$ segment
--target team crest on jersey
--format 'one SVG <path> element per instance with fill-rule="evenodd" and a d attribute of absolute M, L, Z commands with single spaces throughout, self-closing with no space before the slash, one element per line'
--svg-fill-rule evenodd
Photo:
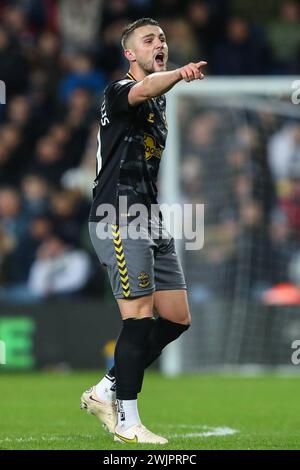
<path fill-rule="evenodd" d="M 146 160 L 150 160 L 153 156 L 159 158 L 160 160 L 162 153 L 163 149 L 158 147 L 157 147 L 155 138 L 152 135 L 144 133 L 144 140 L 145 156 Z"/>
<path fill-rule="evenodd" d="M 145 272 L 141 272 L 138 277 L 139 282 L 138 286 L 142 288 L 145 288 L 149 286 L 150 284 L 150 278 L 149 274 Z"/>

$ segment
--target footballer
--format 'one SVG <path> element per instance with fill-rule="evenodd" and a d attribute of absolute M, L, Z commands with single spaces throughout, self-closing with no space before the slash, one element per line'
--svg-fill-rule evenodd
<path fill-rule="evenodd" d="M 167 439 L 152 432 L 143 425 L 139 416 L 137 399 L 142 386 L 145 369 L 159 357 L 164 347 L 176 339 L 190 327 L 191 319 L 187 298 L 185 277 L 175 250 L 173 237 L 165 231 L 162 215 L 159 210 L 152 213 L 151 208 L 157 206 L 157 180 L 160 163 L 167 139 L 166 104 L 165 93 L 182 80 L 188 82 L 205 78 L 202 69 L 206 64 L 205 60 L 189 64 L 172 71 L 167 71 L 168 49 L 165 35 L 158 22 L 150 18 L 141 18 L 127 26 L 123 32 L 121 41 L 125 56 L 129 63 L 129 71 L 125 77 L 108 85 L 104 92 L 98 137 L 97 168 L 93 191 L 93 200 L 89 220 L 89 230 L 92 243 L 100 261 L 107 269 L 113 293 L 117 301 L 122 320 L 122 328 L 115 347 L 114 366 L 97 384 L 84 392 L 81 398 L 81 407 L 98 417 L 117 442 L 132 443 L 167 444 Z M 143 236 L 131 237 L 127 229 L 130 223 L 134 224 L 136 213 L 131 209 L 138 204 L 146 210 L 140 229 Z M 115 208 L 115 215 L 110 219 L 102 209 L 109 207 Z M 126 198 L 127 209 L 122 212 L 120 200 Z"/>

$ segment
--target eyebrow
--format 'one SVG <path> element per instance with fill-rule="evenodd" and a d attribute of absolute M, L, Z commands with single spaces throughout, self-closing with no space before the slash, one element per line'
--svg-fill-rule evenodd
<path fill-rule="evenodd" d="M 144 36 L 141 37 L 144 39 L 150 37 L 154 37 L 155 35 L 154 33 L 150 33 Z M 165 36 L 162 32 L 161 34 L 160 32 L 159 37 L 164 37 L 165 39 Z"/>

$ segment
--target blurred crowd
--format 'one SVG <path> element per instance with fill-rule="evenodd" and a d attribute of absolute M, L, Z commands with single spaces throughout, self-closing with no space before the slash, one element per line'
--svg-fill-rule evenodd
<path fill-rule="evenodd" d="M 106 277 L 99 267 L 88 238 L 87 223 L 91 199 L 92 182 L 95 176 L 95 150 L 99 116 L 99 105 L 103 89 L 109 81 L 122 77 L 128 68 L 120 48 L 120 37 L 123 27 L 129 22 L 143 16 L 151 16 L 157 19 L 167 34 L 169 49 L 170 69 L 194 60 L 207 59 L 209 75 L 291 74 L 300 72 L 300 2 L 275 0 L 264 2 L 264 8 L 253 8 L 253 2 L 228 0 L 75 0 L 0 0 L 0 79 L 6 83 L 7 106 L 0 106 L 0 300 L 13 301 L 37 300 L 55 295 L 79 293 L 103 295 L 107 292 Z M 195 118 L 188 130 L 190 151 L 183 165 L 183 174 L 188 182 L 190 192 L 196 182 L 193 176 L 189 182 L 189 174 L 193 171 L 206 174 L 201 180 L 203 196 L 211 204 L 223 205 L 225 196 L 239 202 L 235 207 L 220 207 L 215 213 L 222 213 L 224 233 L 228 234 L 228 255 L 233 235 L 242 243 L 247 243 L 247 237 L 255 237 L 257 224 L 265 227 L 265 237 L 257 249 L 263 250 L 263 242 L 270 247 L 270 236 L 274 247 L 285 257 L 286 243 L 294 243 L 298 238 L 289 236 L 300 228 L 297 210 L 289 199 L 282 201 L 282 210 L 273 212 L 275 195 L 274 180 L 282 182 L 282 176 L 290 173 L 280 157 L 280 144 L 285 152 L 299 152 L 299 127 L 281 127 L 268 117 L 260 116 L 252 126 L 238 128 L 236 132 L 237 146 L 226 150 L 225 160 L 232 179 L 231 189 L 220 187 L 217 192 L 210 182 L 210 165 L 204 166 L 204 160 L 213 165 L 220 149 L 215 134 L 225 131 L 216 115 L 209 114 Z M 272 138 L 263 142 L 258 137 L 257 128 L 270 127 Z M 245 146 L 253 157 L 251 165 L 256 179 L 244 170 L 250 165 Z M 299 183 L 297 179 L 292 185 L 292 194 L 299 194 Z M 224 257 L 221 250 L 211 256 L 217 259 Z M 266 253 L 258 253 L 259 259 L 266 259 Z M 248 197 L 255 187 L 255 195 Z M 267 148 L 269 160 L 265 158 Z"/>
<path fill-rule="evenodd" d="M 186 123 L 182 128 L 182 188 L 186 201 L 205 204 L 205 243 L 203 251 L 185 252 L 186 271 L 196 300 L 201 301 L 219 294 L 223 298 L 241 297 L 263 301 L 268 298 L 285 303 L 300 301 L 300 113 L 298 119 L 276 112 L 277 101 L 274 110 L 268 110 L 268 105 L 262 101 L 257 111 L 248 108 L 248 97 L 238 110 L 219 103 L 218 111 L 202 103 L 201 108 L 189 98 L 181 104 L 182 122 Z"/>

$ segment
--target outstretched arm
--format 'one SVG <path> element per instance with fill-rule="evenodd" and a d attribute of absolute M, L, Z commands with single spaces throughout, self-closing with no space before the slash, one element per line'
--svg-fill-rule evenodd
<path fill-rule="evenodd" d="M 128 95 L 128 101 L 131 106 L 135 106 L 149 99 L 163 94 L 170 90 L 175 84 L 182 80 L 189 82 L 198 79 L 203 79 L 204 75 L 201 68 L 207 64 L 204 60 L 197 63 L 191 63 L 173 71 L 152 73 L 132 87 Z"/>

